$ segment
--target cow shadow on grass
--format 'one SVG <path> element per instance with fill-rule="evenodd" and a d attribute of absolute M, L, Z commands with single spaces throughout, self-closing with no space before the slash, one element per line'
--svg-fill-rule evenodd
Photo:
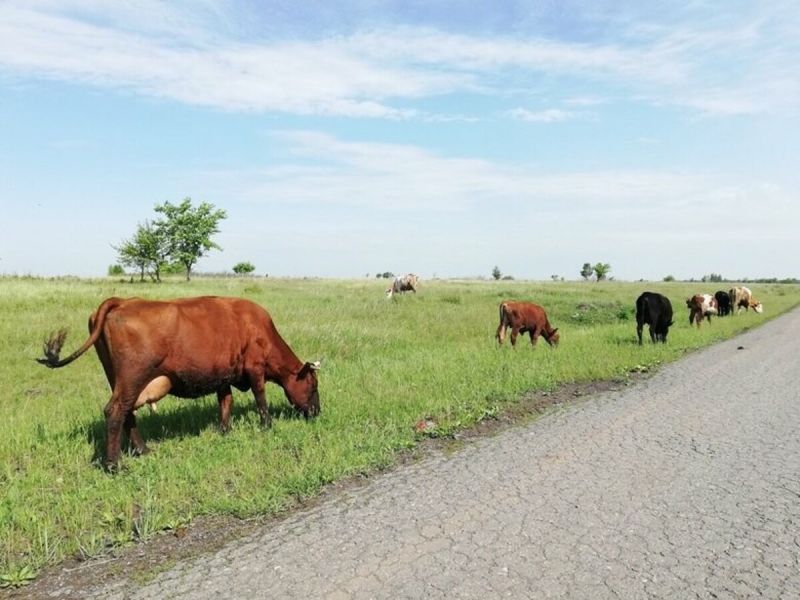
<path fill-rule="evenodd" d="M 219 427 L 219 408 L 216 402 L 203 402 L 167 397 L 166 402 L 176 403 L 176 407 L 168 411 L 164 410 L 163 401 L 159 403 L 162 408 L 158 413 L 152 414 L 146 409 L 139 410 L 137 414 L 137 426 L 146 444 L 163 440 L 197 436 L 210 427 L 215 428 L 218 435 L 223 435 Z M 106 455 L 106 421 L 102 414 L 91 423 L 88 431 L 81 428 L 94 448 L 92 461 L 100 466 Z M 232 431 L 250 419 L 257 421 L 257 411 L 252 400 L 235 402 L 231 410 L 230 423 Z M 280 400 L 269 404 L 269 414 L 273 420 L 281 420 L 304 419 L 303 415 L 286 402 Z M 122 453 L 133 453 L 129 440 L 122 438 Z"/>

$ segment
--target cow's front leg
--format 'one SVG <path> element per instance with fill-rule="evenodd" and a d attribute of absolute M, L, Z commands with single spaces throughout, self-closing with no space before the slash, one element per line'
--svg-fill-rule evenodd
<path fill-rule="evenodd" d="M 517 338 L 519 334 L 520 330 L 520 328 L 514 327 L 512 326 L 511 334 L 510 338 L 512 347 L 515 347 L 516 345 Z"/>
<path fill-rule="evenodd" d="M 262 427 L 266 429 L 271 428 L 271 418 L 268 409 L 268 405 L 266 396 L 264 378 L 260 375 L 255 376 L 251 376 L 250 379 L 252 389 L 256 403 L 257 409 L 259 413 Z"/>
<path fill-rule="evenodd" d="M 227 433 L 230 429 L 229 423 L 233 399 L 232 396 L 232 392 L 230 386 L 226 386 L 218 391 L 217 394 L 220 412 L 220 428 L 223 434 Z"/>
<path fill-rule="evenodd" d="M 532 328 L 529 332 L 529 333 L 531 340 L 531 344 L 534 348 L 536 346 L 540 332 L 540 330 L 536 328 Z"/>

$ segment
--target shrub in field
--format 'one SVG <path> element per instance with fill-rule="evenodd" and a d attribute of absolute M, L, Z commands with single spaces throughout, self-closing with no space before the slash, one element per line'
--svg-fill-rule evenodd
<path fill-rule="evenodd" d="M 232 267 L 233 272 L 240 275 L 244 275 L 249 274 L 255 271 L 255 267 L 252 263 L 248 262 L 240 262 Z"/>

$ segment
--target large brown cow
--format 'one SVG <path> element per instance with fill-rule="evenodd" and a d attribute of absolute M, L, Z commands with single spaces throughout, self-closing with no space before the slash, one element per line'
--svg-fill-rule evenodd
<path fill-rule="evenodd" d="M 79 349 L 62 361 L 58 358 L 67 332 L 62 329 L 45 342 L 45 358 L 38 361 L 51 368 L 63 367 L 76 359 L 94 345 L 112 390 L 112 396 L 105 408 L 107 435 L 106 466 L 113 471 L 118 463 L 123 428 L 137 455 L 146 452 L 147 448 L 136 426 L 135 411 L 142 406 L 154 404 L 169 393 L 182 398 L 194 398 L 215 392 L 219 401 L 221 430 L 228 431 L 232 400 L 231 385 L 243 391 L 252 389 L 263 427 L 271 424 L 265 391 L 265 381 L 271 381 L 281 386 L 291 404 L 308 418 L 317 415 L 320 410 L 316 370 L 320 363 L 301 362 L 277 331 L 269 314 L 261 307 L 245 299 L 216 297 L 198 297 L 165 301 L 113 298 L 106 299 L 89 318 L 89 337 Z"/>
<path fill-rule="evenodd" d="M 511 327 L 511 344 L 515 347 L 518 334 L 528 332 L 531 339 L 531 344 L 535 345 L 540 334 L 552 346 L 557 346 L 559 339 L 558 329 L 551 327 L 545 311 L 541 306 L 527 302 L 506 301 L 499 304 L 499 311 L 500 323 L 497 329 L 496 337 L 501 346 L 504 340 L 507 328 Z"/>

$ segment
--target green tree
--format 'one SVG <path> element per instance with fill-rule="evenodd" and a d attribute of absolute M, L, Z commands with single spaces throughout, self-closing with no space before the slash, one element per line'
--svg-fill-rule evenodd
<path fill-rule="evenodd" d="M 140 273 L 140 281 L 144 280 L 145 274 L 149 274 L 152 280 L 160 281 L 160 274 L 169 254 L 169 245 L 163 230 L 155 224 L 146 221 L 138 225 L 136 232 L 130 240 L 125 240 L 116 248 L 118 255 L 118 260 L 120 264 L 137 269 Z"/>
<path fill-rule="evenodd" d="M 125 274 L 123 266 L 119 264 L 113 264 L 108 266 L 108 276 L 121 276 Z"/>
<path fill-rule="evenodd" d="M 598 281 L 605 280 L 607 276 L 611 269 L 611 265 L 607 263 L 603 263 L 597 262 L 592 269 Z"/>
<path fill-rule="evenodd" d="M 212 204 L 204 202 L 193 208 L 191 199 L 187 197 L 178 204 L 173 204 L 168 201 L 163 204 L 155 206 L 155 211 L 164 215 L 164 219 L 156 222 L 157 228 L 163 232 L 168 241 L 170 258 L 184 266 L 187 280 L 190 280 L 192 268 L 200 258 L 212 249 L 222 249 L 210 238 L 219 231 L 219 222 L 228 216 L 223 209 L 216 209 Z"/>
<path fill-rule="evenodd" d="M 500 269 L 497 265 L 495 265 L 492 271 L 492 277 L 496 280 L 500 280 L 502 276 L 502 273 Z"/>
<path fill-rule="evenodd" d="M 672 275 L 670 274 L 666 276 L 663 279 L 664 282 L 673 282 L 675 281 L 675 277 Z"/>
<path fill-rule="evenodd" d="M 248 262 L 240 262 L 233 266 L 232 270 L 237 274 L 242 275 L 246 275 L 251 273 L 255 271 L 255 267 L 252 263 Z"/>
<path fill-rule="evenodd" d="M 584 263 L 581 272 L 580 270 L 580 275 L 585 279 L 583 280 L 588 280 L 592 275 L 594 271 L 593 268 L 589 262 Z"/>

